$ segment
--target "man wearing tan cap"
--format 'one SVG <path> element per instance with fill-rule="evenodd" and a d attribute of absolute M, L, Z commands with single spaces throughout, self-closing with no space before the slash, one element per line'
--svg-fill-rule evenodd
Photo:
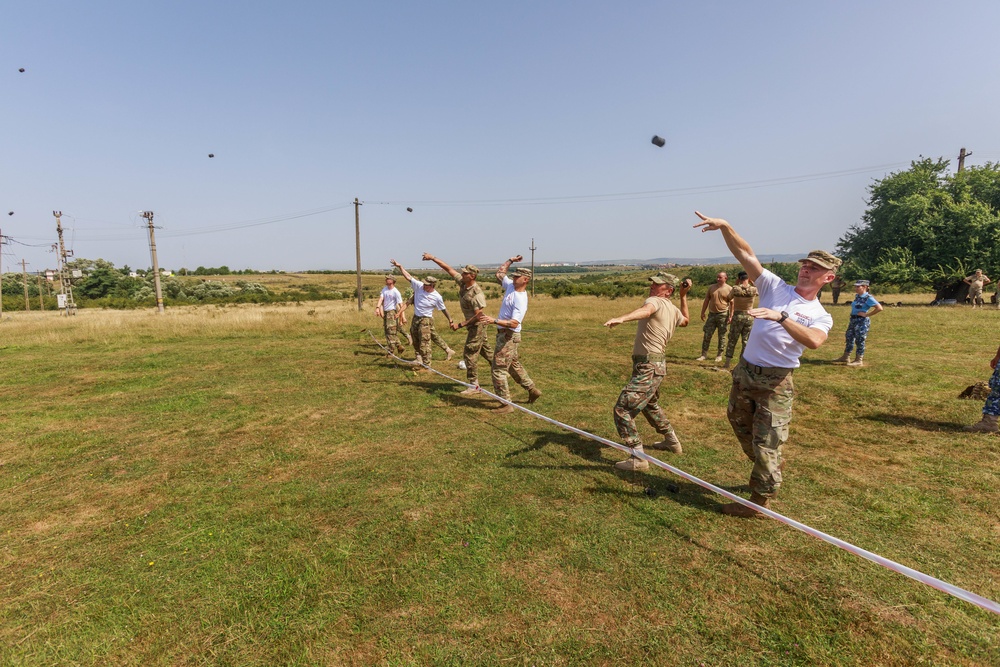
<path fill-rule="evenodd" d="M 453 330 L 467 328 L 467 337 L 463 352 L 463 360 L 466 364 L 467 383 L 479 386 L 477 364 L 480 354 L 492 367 L 493 357 L 493 345 L 488 334 L 486 325 L 479 322 L 478 316 L 486 306 L 486 300 L 482 289 L 476 281 L 480 269 L 470 264 L 463 266 L 460 272 L 430 253 L 424 253 L 423 260 L 435 262 L 455 280 L 459 287 L 459 301 L 465 321 L 451 324 Z M 467 388 L 460 393 L 464 395 L 472 395 L 478 392 L 473 388 Z"/>
<path fill-rule="evenodd" d="M 385 275 L 385 286 L 381 291 L 375 310 L 376 316 L 383 318 L 384 333 L 386 337 L 388 349 L 393 353 L 401 353 L 404 347 L 398 339 L 397 332 L 398 318 L 403 301 L 402 296 L 395 285 L 395 277 L 391 275 Z"/>
<path fill-rule="evenodd" d="M 816 349 L 826 341 L 834 320 L 817 299 L 820 288 L 834 280 L 841 260 L 822 250 L 812 251 L 801 261 L 796 283 L 793 287 L 762 266 L 747 243 L 726 220 L 707 217 L 696 211 L 701 221 L 693 226 L 704 231 L 721 231 L 727 246 L 755 284 L 759 294 L 759 307 L 747 311 L 755 320 L 740 362 L 733 370 L 733 381 L 728 404 L 728 418 L 746 456 L 754 463 L 750 478 L 751 502 L 766 508 L 777 494 L 782 481 L 782 447 L 787 439 L 794 392 L 792 374 L 805 348 Z M 765 518 L 762 514 L 739 503 L 730 503 L 720 508 L 724 513 L 735 516 Z"/>
<path fill-rule="evenodd" d="M 522 324 L 528 308 L 528 297 L 526 289 L 531 279 L 532 273 L 530 269 L 520 268 L 513 272 L 513 278 L 507 277 L 507 272 L 511 264 L 523 260 L 522 255 L 517 255 L 505 261 L 497 270 L 496 277 L 505 290 L 497 318 L 480 313 L 479 318 L 482 323 L 495 324 L 498 330 L 491 374 L 495 393 L 509 402 L 511 397 L 507 379 L 508 374 L 521 386 L 528 391 L 528 403 L 534 403 L 542 394 L 519 361 L 518 350 L 521 338 Z M 492 411 L 498 414 L 506 414 L 514 411 L 510 405 L 503 403 Z"/>
<path fill-rule="evenodd" d="M 649 296 L 641 307 L 625 315 L 608 320 L 603 326 L 611 328 L 630 321 L 639 321 L 632 351 L 632 374 L 628 383 L 621 392 L 613 411 L 616 428 L 623 442 L 636 452 L 643 453 L 643 445 L 635 425 L 635 417 L 641 412 L 653 428 L 663 437 L 662 441 L 651 445 L 655 449 L 669 451 L 678 454 L 682 453 L 682 446 L 664 411 L 658 404 L 659 388 L 666 372 L 665 347 L 671 338 L 676 327 L 686 327 L 689 322 L 687 295 L 691 285 L 687 280 L 681 282 L 672 274 L 661 272 L 649 277 Z M 649 469 L 648 461 L 633 457 L 615 464 L 615 468 L 632 471 Z M 679 283 L 680 308 L 673 306 L 670 298 Z"/>
<path fill-rule="evenodd" d="M 404 278 L 410 281 L 414 294 L 414 314 L 410 330 L 417 352 L 415 362 L 431 366 L 431 337 L 433 326 L 433 311 L 437 309 L 444 313 L 450 325 L 453 321 L 452 317 L 447 313 L 443 298 L 436 290 L 437 277 L 429 276 L 422 281 L 413 278 L 396 260 L 390 259 L 392 265 L 399 268 Z"/>

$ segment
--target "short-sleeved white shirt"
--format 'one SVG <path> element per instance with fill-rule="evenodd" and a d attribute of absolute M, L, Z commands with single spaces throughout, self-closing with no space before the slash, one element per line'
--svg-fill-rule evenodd
<path fill-rule="evenodd" d="M 397 288 L 393 286 L 393 287 L 384 286 L 381 291 L 382 301 L 382 307 L 384 311 L 397 310 L 402 302 L 402 298 L 401 294 Z"/>
<path fill-rule="evenodd" d="M 759 307 L 788 312 L 790 318 L 804 326 L 821 330 L 828 334 L 833 325 L 833 318 L 821 305 L 818 299 L 806 300 L 796 293 L 793 286 L 786 284 L 780 277 L 765 269 L 755 282 L 759 295 Z M 746 362 L 763 367 L 798 368 L 800 364 L 799 360 L 806 347 L 794 340 L 781 324 L 771 320 L 755 319 L 743 355 Z"/>
<path fill-rule="evenodd" d="M 518 320 L 518 326 L 512 331 L 520 333 L 528 307 L 528 296 L 526 291 L 519 292 L 515 290 L 514 282 L 509 278 L 505 276 L 502 282 L 505 292 L 499 311 L 497 319 L 502 320 Z M 504 329 L 507 327 L 498 327 Z"/>
<path fill-rule="evenodd" d="M 414 294 L 414 314 L 418 317 L 432 317 L 434 309 L 445 311 L 445 306 L 443 298 L 437 291 L 427 292 L 423 290 L 424 283 L 416 279 L 412 279 L 411 284 Z"/>

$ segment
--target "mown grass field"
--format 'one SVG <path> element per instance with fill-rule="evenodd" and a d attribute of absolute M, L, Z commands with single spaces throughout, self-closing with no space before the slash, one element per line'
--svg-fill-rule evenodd
<path fill-rule="evenodd" d="M 384 359 L 363 329 L 381 330 L 368 302 L 360 315 L 349 302 L 270 306 L 172 308 L 165 314 L 84 310 L 70 319 L 50 312 L 6 314 L 0 324 L 0 600 L 0 664 L 231 665 L 587 664 L 602 665 L 987 665 L 1000 663 L 1000 618 L 771 521 L 736 520 L 717 513 L 718 497 L 664 472 L 621 473 L 611 466 L 624 455 L 521 414 L 492 416 L 485 401 L 458 396 L 460 387 L 436 376 L 409 372 Z M 983 403 L 956 399 L 963 387 L 988 377 L 1000 330 L 1000 311 L 908 306 L 887 309 L 873 321 L 865 369 L 827 363 L 840 354 L 848 309 L 838 306 L 830 343 L 807 356 L 795 379 L 798 394 L 783 489 L 774 509 L 814 527 L 991 599 L 1000 601 L 1000 437 L 965 434 L 961 427 L 977 420 Z M 642 299 L 538 298 L 531 303 L 522 350 L 525 365 L 544 392 L 538 411 L 602 436 L 615 438 L 610 409 L 627 377 L 634 324 L 607 331 L 599 324 L 638 305 Z M 749 469 L 724 417 L 729 376 L 696 361 L 702 333 L 697 321 L 670 342 L 662 400 L 686 448 L 671 464 L 745 496 Z M 454 362 L 436 366 L 460 377 Z M 442 332 L 456 348 L 462 335 Z M 913 295 L 884 301 L 925 302 Z"/>

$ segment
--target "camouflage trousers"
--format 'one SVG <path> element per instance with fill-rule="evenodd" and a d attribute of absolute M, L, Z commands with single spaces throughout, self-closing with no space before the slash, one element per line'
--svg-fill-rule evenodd
<path fill-rule="evenodd" d="M 509 401 L 511 397 L 507 379 L 509 373 L 515 382 L 527 390 L 532 389 L 535 385 L 520 362 L 518 356 L 518 348 L 521 338 L 520 334 L 506 329 L 500 329 L 497 334 L 496 343 L 492 366 L 492 378 L 495 394 Z"/>
<path fill-rule="evenodd" d="M 435 345 L 446 351 L 451 349 L 447 342 L 441 337 L 436 330 L 433 325 L 433 320 L 431 320 L 431 342 Z"/>
<path fill-rule="evenodd" d="M 989 380 L 991 391 L 986 400 L 983 409 L 983 415 L 1000 416 L 1000 362 Z"/>
<path fill-rule="evenodd" d="M 862 357 L 865 353 L 866 345 L 866 340 L 870 326 L 870 319 L 866 317 L 852 316 L 848 325 L 845 335 L 846 346 L 845 349 L 845 355 L 849 354 L 855 345 L 857 345 L 857 355 Z"/>
<path fill-rule="evenodd" d="M 754 463 L 750 480 L 751 491 L 768 498 L 776 496 L 782 481 L 780 466 L 782 459 L 782 446 L 787 441 L 792 412 L 793 393 L 792 369 L 778 368 L 764 368 L 742 361 L 733 371 L 733 382 L 729 398 L 727 415 L 733 430 L 746 456 Z"/>
<path fill-rule="evenodd" d="M 420 317 L 414 316 L 411 321 L 410 332 L 416 352 L 421 358 L 425 364 L 430 365 L 432 349 L 431 344 L 431 339 L 433 332 L 433 323 L 431 317 Z"/>
<path fill-rule="evenodd" d="M 648 422 L 659 434 L 664 435 L 671 433 L 673 429 L 665 413 L 658 403 L 659 388 L 665 375 L 666 365 L 664 359 L 633 356 L 633 366 L 631 378 L 620 394 L 613 410 L 614 421 L 618 433 L 624 444 L 633 447 L 643 444 L 635 426 L 635 417 L 641 412 Z"/>
<path fill-rule="evenodd" d="M 728 311 L 722 311 L 718 313 L 709 313 L 706 320 L 703 328 L 704 334 L 702 345 L 702 356 L 707 356 L 708 352 L 714 333 L 718 330 L 718 349 L 717 356 L 722 356 L 726 343 L 726 329 L 727 325 Z"/>
<path fill-rule="evenodd" d="M 485 325 L 477 324 L 471 324 L 467 327 L 468 333 L 463 352 L 463 359 L 466 365 L 467 375 L 467 383 L 479 385 L 477 367 L 478 358 L 480 354 L 492 367 L 494 356 L 493 343 L 490 339 Z"/>
<path fill-rule="evenodd" d="M 387 342 L 387 346 L 391 352 L 397 352 L 403 350 L 403 345 L 400 344 L 397 333 L 398 322 L 397 317 L 397 311 L 393 309 L 384 312 L 383 323 L 384 332 Z"/>
<path fill-rule="evenodd" d="M 982 290 L 981 289 L 977 290 L 970 290 L 968 296 L 973 306 L 983 306 L 985 302 L 982 295 Z"/>
<path fill-rule="evenodd" d="M 745 349 L 754 319 L 747 311 L 735 311 L 728 332 L 728 343 L 726 347 L 725 357 L 728 359 L 733 359 L 738 340 L 742 340 L 741 353 Z"/>

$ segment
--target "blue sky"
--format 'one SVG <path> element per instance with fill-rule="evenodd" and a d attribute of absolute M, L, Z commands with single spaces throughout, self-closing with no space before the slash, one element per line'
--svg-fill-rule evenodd
<path fill-rule="evenodd" d="M 693 231 L 694 209 L 729 219 L 761 255 L 832 247 L 864 211 L 867 184 L 921 156 L 954 158 L 963 145 L 973 152 L 969 164 L 1000 160 L 1000 61 L 994 49 L 1000 2 L 630 2 L 323 2 L 37 2 L 8 7 L 0 27 L 0 206 L 0 231 L 14 241 L 3 247 L 3 270 L 26 258 L 29 271 L 54 266 L 55 209 L 62 210 L 66 239 L 77 256 L 146 268 L 151 263 L 140 209 L 154 210 L 160 265 L 168 268 L 347 269 L 354 266 L 354 197 L 361 199 L 363 267 L 386 268 L 390 257 L 415 267 L 425 249 L 455 264 L 496 262 L 537 244 L 536 262 L 726 254 L 720 236 Z M 649 143 L 655 133 L 668 140 L 662 150 Z"/>

